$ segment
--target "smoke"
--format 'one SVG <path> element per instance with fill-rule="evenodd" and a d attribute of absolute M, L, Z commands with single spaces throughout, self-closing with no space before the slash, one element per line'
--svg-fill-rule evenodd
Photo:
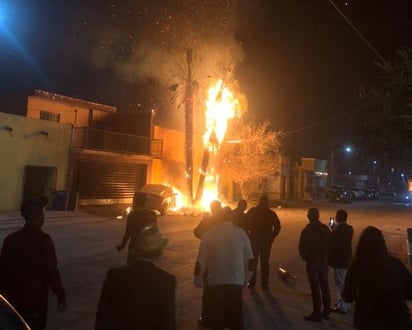
<path fill-rule="evenodd" d="M 86 56 L 88 65 L 97 71 L 110 70 L 116 73 L 121 80 L 130 83 L 141 83 L 150 78 L 155 79 L 167 85 L 179 69 L 179 64 L 187 49 L 192 49 L 196 62 L 194 66 L 199 79 L 205 76 L 221 74 L 222 70 L 229 65 L 236 66 L 244 57 L 244 52 L 236 36 L 241 26 L 241 12 L 252 10 L 256 5 L 255 1 L 241 0 L 168 0 L 164 1 L 142 0 L 136 0 L 97 7 L 82 7 L 83 12 L 77 15 L 73 25 L 77 32 L 73 33 L 78 38 L 70 45 L 76 54 L 72 56 Z"/>
<path fill-rule="evenodd" d="M 164 84 L 168 84 L 178 75 L 182 73 L 183 59 L 188 48 L 193 49 L 195 78 L 200 81 L 204 78 L 211 75 L 220 75 L 224 68 L 230 65 L 234 66 L 240 62 L 244 56 L 240 43 L 236 40 L 235 35 L 239 25 L 238 14 L 239 1 L 218 1 L 182 0 L 180 1 L 169 1 L 163 6 L 154 6 L 146 7 L 146 15 L 142 25 L 139 30 L 133 51 L 128 57 L 117 63 L 115 69 L 119 76 L 126 81 L 135 81 L 142 82 L 148 78 L 153 78 Z M 174 6 L 166 5 L 174 2 Z"/>
<path fill-rule="evenodd" d="M 69 62 L 79 57 L 86 68 L 91 71 L 90 75 L 110 77 L 104 84 L 113 91 L 126 87 L 130 96 L 128 101 L 121 97 L 117 102 L 127 103 L 129 110 L 136 109 L 132 95 L 138 90 L 146 96 L 159 98 L 160 94 L 164 104 L 171 100 L 164 90 L 172 85 L 181 83 L 187 73 L 186 50 L 191 48 L 193 56 L 193 78 L 201 88 L 206 89 L 219 78 L 224 78 L 228 85 L 236 79 L 233 75 L 238 64 L 244 59 L 245 55 L 242 45 L 238 38 L 240 29 L 245 29 L 247 17 L 253 17 L 253 10 L 258 7 L 258 0 L 133 0 L 102 4 L 98 6 L 83 1 L 73 21 L 71 36 L 67 36 L 63 51 Z M 181 109 L 164 105 L 165 111 L 182 119 Z M 148 80 L 155 80 L 163 90 L 147 90 Z"/>
<path fill-rule="evenodd" d="M 148 40 L 140 44 L 135 53 L 126 60 L 117 65 L 116 70 L 120 77 L 126 81 L 132 82 L 134 81 L 143 82 L 148 78 L 153 78 L 166 85 L 171 83 L 179 76 L 183 76 L 185 63 L 186 49 L 182 48 L 177 51 L 172 52 L 165 48 L 153 46 Z M 216 77 L 220 77 L 225 70 L 230 66 L 234 66 L 240 62 L 243 58 L 244 54 L 239 44 L 232 41 L 232 43 L 227 42 L 221 43 L 200 43 L 194 47 L 187 46 L 193 51 L 193 60 L 194 78 L 200 82 L 210 76 Z"/>

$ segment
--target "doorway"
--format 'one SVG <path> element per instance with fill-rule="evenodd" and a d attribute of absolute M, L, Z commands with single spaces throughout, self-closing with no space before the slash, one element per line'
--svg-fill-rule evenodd
<path fill-rule="evenodd" d="M 51 202 L 53 198 L 53 194 L 56 188 L 57 172 L 57 168 L 55 167 L 36 166 L 26 165 L 25 168 L 23 188 L 23 194 L 22 199 L 23 201 L 31 197 L 37 197 L 42 195 L 46 196 L 49 200 L 49 206 L 51 206 Z"/>

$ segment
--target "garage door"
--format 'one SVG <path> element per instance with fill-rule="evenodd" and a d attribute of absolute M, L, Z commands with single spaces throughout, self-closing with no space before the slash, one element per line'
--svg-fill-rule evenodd
<path fill-rule="evenodd" d="M 143 164 L 120 163 L 89 160 L 80 160 L 78 164 L 78 172 L 73 186 L 75 190 L 79 192 L 79 204 L 108 204 L 104 201 L 109 200 L 110 205 L 116 202 L 122 203 L 132 199 L 135 191 L 143 186 L 146 182 L 147 165 Z M 84 200 L 90 200 L 91 203 L 88 203 Z"/>

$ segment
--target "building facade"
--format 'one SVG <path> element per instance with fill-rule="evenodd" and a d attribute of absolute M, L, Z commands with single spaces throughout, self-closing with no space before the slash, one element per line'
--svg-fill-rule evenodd
<path fill-rule="evenodd" d="M 293 186 L 292 190 L 293 192 L 292 199 L 303 200 L 315 200 L 322 197 L 327 187 L 328 174 L 327 171 L 327 161 L 313 158 L 302 157 L 299 164 L 296 164 L 293 170 Z"/>
<path fill-rule="evenodd" d="M 152 172 L 153 160 L 162 156 L 162 141 L 154 139 L 149 135 L 143 136 L 99 129 L 99 123 L 116 114 L 117 108 L 44 91 L 36 90 L 29 95 L 20 96 L 7 103 L 8 112 L 22 113 L 22 104 L 26 104 L 25 117 L 21 116 L 11 115 L 17 121 L 29 122 L 35 126 L 52 125 L 56 130 L 69 131 L 70 135 L 67 141 L 56 142 L 57 145 L 65 145 L 57 150 L 49 144 L 49 152 L 58 155 L 60 169 L 55 187 L 48 188 L 44 195 L 50 195 L 49 190 L 53 193 L 60 192 L 66 192 L 66 204 L 70 203 L 70 198 L 74 195 L 76 205 L 101 205 L 131 203 L 134 192 L 145 184 L 151 182 L 153 178 Z M 30 145 L 28 138 L 19 140 L 18 150 L 29 154 L 39 148 L 40 144 Z M 9 199 L 3 207 L 14 209 L 18 207 L 19 203 L 27 194 L 14 195 L 15 202 L 11 203 Z M 2 138 L 10 139 L 10 132 L 6 131 Z M 4 123 L 5 127 L 12 127 L 13 123 Z M 49 132 L 48 138 L 49 142 L 53 136 Z M 154 125 L 149 120 L 146 125 Z M 29 158 L 26 163 L 33 163 Z M 150 127 L 146 132 L 152 132 Z M 40 128 L 38 131 L 48 131 Z M 0 140 L 1 144 L 8 142 Z M 5 168 L 11 164 L 4 164 Z M 47 135 L 41 135 L 44 139 Z M 24 96 L 26 101 L 22 102 Z M 7 149 L 2 147 L 2 151 Z"/>
<path fill-rule="evenodd" d="M 0 210 L 14 210 L 19 209 L 21 202 L 28 197 L 44 195 L 51 199 L 55 191 L 67 189 L 67 177 L 72 135 L 72 125 L 34 119 L 16 115 L 0 112 L 0 167 Z"/>

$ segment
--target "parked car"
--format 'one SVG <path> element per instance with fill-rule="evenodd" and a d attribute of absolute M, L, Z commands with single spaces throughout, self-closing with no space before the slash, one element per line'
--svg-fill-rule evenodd
<path fill-rule="evenodd" d="M 367 188 L 369 189 L 364 189 L 364 192 L 366 196 L 366 199 L 372 200 L 373 199 L 377 199 L 379 194 L 378 195 L 378 191 L 374 188 Z"/>
<path fill-rule="evenodd" d="M 350 191 L 343 186 L 339 186 L 335 185 L 337 186 L 333 186 L 327 190 L 327 197 L 331 202 L 350 203 L 352 202 L 352 195 Z"/>
<path fill-rule="evenodd" d="M 361 190 L 363 189 L 355 188 L 351 188 L 352 199 L 355 200 L 363 200 L 367 198 L 365 191 Z"/>
<path fill-rule="evenodd" d="M 399 203 L 407 205 L 412 205 L 412 192 L 402 192 L 404 193 L 399 193 L 395 198 L 395 200 Z"/>
<path fill-rule="evenodd" d="M 176 193 L 174 192 L 172 187 L 162 184 L 147 184 L 134 193 L 134 199 L 137 194 L 145 194 L 148 200 L 147 204 L 147 208 L 151 209 L 155 211 L 161 215 L 166 215 L 170 209 L 176 206 Z M 125 215 L 127 218 L 127 214 L 131 212 L 132 207 L 128 207 Z"/>
<path fill-rule="evenodd" d="M 7 300 L 4 296 L 0 295 L 0 329 L 26 330 L 30 330 L 30 328 L 20 315 L 15 309 Z"/>

